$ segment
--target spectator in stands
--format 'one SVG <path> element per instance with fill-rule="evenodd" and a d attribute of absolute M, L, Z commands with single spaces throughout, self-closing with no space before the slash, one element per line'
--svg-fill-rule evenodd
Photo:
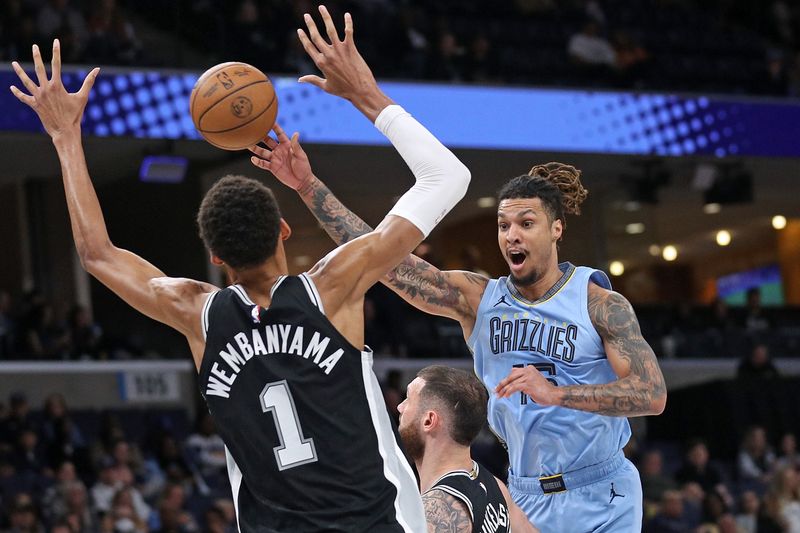
<path fill-rule="evenodd" d="M 613 37 L 613 46 L 616 58 L 616 66 L 621 87 L 636 87 L 641 84 L 641 80 L 645 78 L 650 56 L 646 49 L 634 40 L 627 32 L 621 31 L 616 31 Z"/>
<path fill-rule="evenodd" d="M 205 524 L 204 533 L 234 533 L 234 525 L 229 523 L 226 518 L 224 511 L 215 505 L 210 506 L 204 514 Z"/>
<path fill-rule="evenodd" d="M 751 488 L 762 494 L 770 478 L 770 472 L 775 461 L 774 453 L 769 448 L 766 433 L 763 427 L 757 426 L 751 426 L 746 432 L 737 460 L 737 467 L 739 478 L 746 488 Z"/>
<path fill-rule="evenodd" d="M 267 26 L 262 19 L 258 4 L 253 0 L 241 0 L 238 5 L 230 30 L 230 36 L 226 41 L 229 48 L 228 52 L 230 57 L 235 57 L 239 60 L 253 65 L 262 69 L 273 68 L 281 65 L 276 53 L 276 44 L 274 40 L 277 36 L 271 31 L 265 31 Z"/>
<path fill-rule="evenodd" d="M 136 509 L 136 499 L 132 488 L 128 487 L 124 487 L 115 493 L 109 515 L 113 523 L 115 533 L 119 531 L 130 533 L 147 533 L 148 530 L 146 518 L 143 518 Z"/>
<path fill-rule="evenodd" d="M 38 11 L 37 22 L 37 28 L 39 35 L 44 42 L 51 41 L 56 37 L 60 38 L 62 59 L 64 63 L 76 62 L 80 60 L 82 52 L 88 38 L 88 33 L 84 17 L 77 9 L 71 6 L 69 0 L 50 0 Z"/>
<path fill-rule="evenodd" d="M 680 492 L 675 490 L 669 490 L 664 492 L 661 500 L 661 505 L 658 512 L 646 525 L 644 529 L 647 533 L 674 533 L 690 531 L 692 529 L 684 517 L 683 498 Z"/>
<path fill-rule="evenodd" d="M 29 3 L 22 0 L 6 0 L 0 4 L 0 42 L 0 54 L 4 59 L 17 57 L 29 48 L 36 36 L 36 12 Z"/>
<path fill-rule="evenodd" d="M 451 82 L 465 80 L 464 71 L 465 51 L 458 41 L 456 37 L 452 32 L 445 30 L 439 35 L 436 47 L 429 59 L 428 72 L 428 77 L 433 79 L 451 81 Z"/>
<path fill-rule="evenodd" d="M 716 526 L 722 521 L 725 516 L 729 514 L 727 506 L 723 498 L 716 491 L 712 491 L 706 493 L 703 503 L 703 514 L 701 527 L 711 527 Z"/>
<path fill-rule="evenodd" d="M 696 439 L 689 442 L 687 448 L 683 464 L 675 474 L 675 478 L 680 485 L 692 482 L 698 483 L 703 489 L 707 493 L 715 490 L 723 481 L 722 476 L 718 468 L 709 461 L 710 455 L 706 443 L 702 440 Z"/>
<path fill-rule="evenodd" d="M 800 455 L 797 451 L 796 444 L 796 436 L 792 433 L 787 433 L 782 436 L 780 443 L 780 455 L 776 461 L 775 468 L 790 467 L 797 469 L 800 468 Z"/>
<path fill-rule="evenodd" d="M 756 343 L 751 352 L 739 365 L 736 376 L 740 379 L 755 379 L 759 380 L 774 379 L 780 375 L 772 360 L 771 360 L 768 348 L 765 344 Z"/>
<path fill-rule="evenodd" d="M 782 50 L 773 50 L 767 50 L 763 71 L 758 73 L 756 77 L 753 85 L 750 89 L 752 93 L 761 95 L 778 96 L 783 96 L 787 95 L 789 88 L 789 80 L 788 71 L 784 54 Z"/>
<path fill-rule="evenodd" d="M 95 530 L 94 515 L 90 508 L 88 494 L 85 485 L 79 479 L 59 485 L 60 499 L 56 501 L 56 514 L 57 518 L 67 521 L 73 531 L 77 533 L 91 533 Z"/>
<path fill-rule="evenodd" d="M 184 488 L 179 484 L 171 483 L 166 486 L 161 498 L 158 508 L 159 510 L 157 522 L 157 526 L 152 528 L 160 532 L 167 533 L 185 533 L 194 532 L 199 530 L 195 518 L 185 509 L 186 501 L 186 494 Z"/>
<path fill-rule="evenodd" d="M 221 478 L 225 476 L 227 463 L 224 443 L 221 438 L 216 432 L 213 419 L 207 410 L 202 410 L 196 423 L 196 431 L 187 438 L 186 445 L 187 450 L 196 470 L 208 485 L 215 487 L 219 487 Z"/>
<path fill-rule="evenodd" d="M 48 462 L 51 467 L 55 467 L 65 461 L 71 461 L 82 470 L 88 469 L 89 463 L 87 444 L 80 430 L 68 414 L 65 400 L 61 394 L 55 393 L 48 396 L 45 401 L 44 416 L 41 432 Z"/>
<path fill-rule="evenodd" d="M 77 305 L 72 308 L 69 314 L 69 327 L 72 346 L 72 350 L 71 357 L 75 359 L 107 359 L 107 355 L 100 355 L 103 349 L 102 344 L 102 330 L 99 325 L 93 322 L 88 310 L 84 306 Z"/>
<path fill-rule="evenodd" d="M 736 516 L 736 522 L 739 529 L 740 533 L 756 533 L 760 530 L 758 522 L 761 504 L 757 494 L 753 491 L 745 491 L 740 495 L 739 512 Z"/>
<path fill-rule="evenodd" d="M 124 490 L 128 495 L 126 500 L 130 503 L 138 517 L 143 521 L 147 521 L 151 516 L 151 509 L 144 499 L 135 485 L 135 479 L 132 471 L 127 464 L 117 462 L 115 468 L 116 472 L 115 475 L 118 481 L 118 492 Z M 114 503 L 112 499 L 112 512 Z"/>
<path fill-rule="evenodd" d="M 89 37 L 83 55 L 84 61 L 90 63 L 109 63 L 119 65 L 133 65 L 139 62 L 142 52 L 142 46 L 138 39 L 134 28 L 117 4 L 115 0 L 94 0 L 93 5 L 88 21 Z"/>
<path fill-rule="evenodd" d="M 104 457 L 100 462 L 97 481 L 91 488 L 91 496 L 95 510 L 104 514 L 110 512 L 114 496 L 121 485 L 118 478 L 115 461 L 109 457 Z"/>
<path fill-rule="evenodd" d="M 752 335 L 762 334 L 771 328 L 771 322 L 766 315 L 761 304 L 761 295 L 759 287 L 754 287 L 747 290 L 746 297 L 746 311 L 744 319 L 744 326 L 746 331 Z"/>
<path fill-rule="evenodd" d="M 680 491 L 683 499 L 683 517 L 685 521 L 692 529 L 700 525 L 703 514 L 703 504 L 705 500 L 705 492 L 699 484 L 694 481 L 683 484 Z"/>
<path fill-rule="evenodd" d="M 659 450 L 654 449 L 648 451 L 643 455 L 639 469 L 641 476 L 643 495 L 646 505 L 656 504 L 661 501 L 665 492 L 669 490 L 676 490 L 677 486 L 674 480 L 663 473 L 663 457 Z"/>
<path fill-rule="evenodd" d="M 29 493 L 18 493 L 10 502 L 9 511 L 9 522 L 10 528 L 6 533 L 44 533 L 45 530 L 37 514 L 33 499 Z"/>
<path fill-rule="evenodd" d="M 570 57 L 576 62 L 580 64 L 592 66 L 601 66 L 612 68 L 616 66 L 616 52 L 609 42 L 599 34 L 600 30 L 597 22 L 593 20 L 589 20 L 585 22 L 581 32 L 575 34 L 570 38 L 567 50 Z"/>
<path fill-rule="evenodd" d="M 493 83 L 499 81 L 499 78 L 497 70 L 498 60 L 495 56 L 492 44 L 488 36 L 483 33 L 478 33 L 472 38 L 465 56 L 464 66 L 465 80 L 470 82 L 479 83 Z"/>
<path fill-rule="evenodd" d="M 14 466 L 17 472 L 21 474 L 27 474 L 35 476 L 43 472 L 47 465 L 44 455 L 39 444 L 39 437 L 35 430 L 31 428 L 25 428 L 18 435 L 16 452 L 14 456 Z"/>
<path fill-rule="evenodd" d="M 402 29 L 405 35 L 405 40 L 407 44 L 405 56 L 405 64 L 408 77 L 412 79 L 417 79 L 425 77 L 429 43 L 424 26 L 426 15 L 423 9 L 419 6 L 404 5 L 399 8 L 399 16 Z"/>
<path fill-rule="evenodd" d="M 48 523 L 55 523 L 64 514 L 64 510 L 62 498 L 64 491 L 63 487 L 71 483 L 79 480 L 74 464 L 67 460 L 57 467 L 56 474 L 55 483 L 46 489 L 40 500 L 43 513 L 43 515 Z"/>
<path fill-rule="evenodd" d="M 34 358 L 45 359 L 58 359 L 65 358 L 69 352 L 69 337 L 68 333 L 57 320 L 53 306 L 45 301 L 36 301 L 31 307 L 26 315 L 24 329 L 22 335 L 23 353 Z"/>
<path fill-rule="evenodd" d="M 12 393 L 9 397 L 9 410 L 7 415 L 4 419 L 0 419 L 0 453 L 5 447 L 5 451 L 10 451 L 17 443 L 21 432 L 25 429 L 32 428 L 33 423 L 27 398 L 24 393 L 18 391 Z"/>
<path fill-rule="evenodd" d="M 769 492 L 771 497 L 773 497 L 778 507 L 778 513 L 786 531 L 794 533 L 800 531 L 800 479 L 796 470 L 791 467 L 784 467 L 776 470 L 774 474 Z"/>

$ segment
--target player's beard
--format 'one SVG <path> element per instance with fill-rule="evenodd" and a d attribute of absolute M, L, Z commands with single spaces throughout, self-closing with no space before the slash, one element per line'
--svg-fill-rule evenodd
<path fill-rule="evenodd" d="M 402 442 L 406 452 L 413 461 L 417 461 L 423 457 L 425 448 L 425 444 L 422 438 L 417 423 L 412 423 L 399 428 L 399 431 Z"/>
<path fill-rule="evenodd" d="M 518 287 L 524 287 L 532 285 L 538 281 L 543 277 L 544 273 L 539 271 L 538 269 L 534 269 L 528 274 L 522 277 L 518 277 L 511 272 L 509 276 L 513 284 Z"/>

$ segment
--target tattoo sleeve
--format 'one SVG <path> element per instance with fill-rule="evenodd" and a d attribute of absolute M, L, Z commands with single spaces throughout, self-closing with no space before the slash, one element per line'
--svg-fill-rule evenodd
<path fill-rule="evenodd" d="M 464 503 L 441 490 L 433 490 L 422 496 L 428 529 L 428 533 L 468 533 L 472 531 L 472 520 Z"/>
<path fill-rule="evenodd" d="M 474 317 L 475 311 L 465 300 L 461 289 L 448 281 L 447 275 L 426 261 L 413 255 L 409 255 L 391 272 L 382 281 L 407 301 L 426 312 L 452 317 L 454 311 L 460 317 Z M 323 182 L 317 179 L 313 179 L 298 190 L 300 196 L 327 233 L 337 244 L 341 245 L 369 232 L 373 229 L 340 202 Z M 483 276 L 469 272 L 463 272 L 466 281 L 482 288 L 486 286 L 488 280 Z"/>
<path fill-rule="evenodd" d="M 324 183 L 317 179 L 311 179 L 309 183 L 299 189 L 298 192 L 306 205 L 331 238 L 339 245 L 343 244 L 372 231 L 371 227 L 341 203 Z"/>
<path fill-rule="evenodd" d="M 597 288 L 590 288 L 588 306 L 589 314 L 595 328 L 604 341 L 609 358 L 614 358 L 613 365 L 617 371 L 628 370 L 627 375 L 607 384 L 560 387 L 561 398 L 560 405 L 610 416 L 636 416 L 658 414 L 662 411 L 666 400 L 666 387 L 653 350 L 642 336 L 637 318 L 629 302 L 621 294 Z"/>

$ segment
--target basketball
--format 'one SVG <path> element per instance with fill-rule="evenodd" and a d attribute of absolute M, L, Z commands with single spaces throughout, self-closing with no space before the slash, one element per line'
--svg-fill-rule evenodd
<path fill-rule="evenodd" d="M 251 65 L 239 62 L 226 62 L 210 68 L 197 80 L 190 97 L 190 111 L 195 126 L 202 136 L 212 145 L 227 150 L 242 150 L 254 145 L 264 138 L 274 125 L 278 108 L 277 97 L 273 86 L 265 74 Z"/>

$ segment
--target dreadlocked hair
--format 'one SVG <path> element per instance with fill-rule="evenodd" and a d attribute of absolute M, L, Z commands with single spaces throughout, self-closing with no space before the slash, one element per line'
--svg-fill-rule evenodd
<path fill-rule="evenodd" d="M 506 199 L 523 198 L 539 198 L 552 220 L 560 219 L 565 225 L 565 214 L 580 215 L 580 204 L 588 197 L 588 192 L 583 186 L 580 180 L 581 171 L 570 165 L 556 162 L 551 162 L 544 164 L 536 165 L 525 175 L 518 176 L 508 181 L 501 189 L 498 194 L 498 202 Z"/>
<path fill-rule="evenodd" d="M 580 215 L 580 206 L 588 195 L 588 191 L 582 184 L 580 180 L 581 172 L 573 166 L 555 162 L 551 162 L 541 165 L 536 165 L 532 167 L 528 174 L 530 176 L 544 179 L 554 184 L 560 191 L 562 195 L 562 203 L 563 209 L 566 214 L 571 214 Z"/>

